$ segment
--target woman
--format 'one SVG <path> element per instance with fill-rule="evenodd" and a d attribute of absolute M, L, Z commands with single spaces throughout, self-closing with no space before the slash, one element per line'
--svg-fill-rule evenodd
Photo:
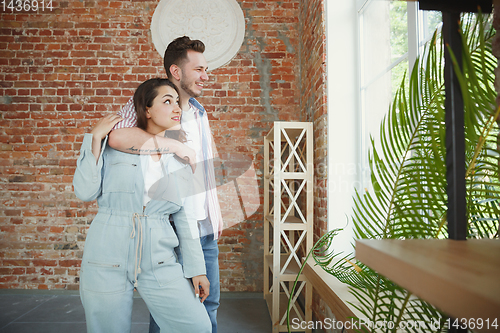
<path fill-rule="evenodd" d="M 190 209 L 191 168 L 170 154 L 156 155 L 136 155 L 119 152 L 106 145 L 108 132 L 121 118 L 111 114 L 98 123 L 91 133 L 85 135 L 73 182 L 76 196 L 85 201 L 97 199 L 99 210 L 90 227 L 86 240 L 80 275 L 80 293 L 85 312 L 88 332 L 130 332 L 134 287 L 139 292 L 162 331 L 167 332 L 189 333 L 210 332 L 211 323 L 204 307 L 198 298 L 204 301 L 209 291 L 209 283 L 205 275 L 205 266 L 195 218 L 190 215 Z M 180 112 L 177 89 L 169 80 L 157 78 L 146 81 L 139 86 L 133 96 L 140 126 L 151 134 L 162 135 L 180 132 Z M 183 267 L 178 263 L 173 249 L 179 245 L 183 258 Z M 170 216 L 175 223 L 176 234 L 169 221 Z M 101 140 L 104 148 L 101 154 Z M 193 285 L 188 281 L 191 277 Z"/>

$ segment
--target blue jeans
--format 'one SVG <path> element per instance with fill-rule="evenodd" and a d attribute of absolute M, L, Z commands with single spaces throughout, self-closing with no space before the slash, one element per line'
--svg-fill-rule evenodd
<path fill-rule="evenodd" d="M 217 312 L 220 302 L 220 288 L 219 269 L 218 256 L 219 252 L 217 240 L 214 240 L 213 234 L 211 234 L 206 236 L 200 237 L 200 241 L 203 250 L 206 267 L 207 277 L 210 283 L 210 293 L 208 297 L 203 303 L 211 321 L 212 325 L 212 333 L 217 333 Z M 160 329 L 150 314 L 150 322 L 149 333 L 160 333 Z M 182 258 L 177 247 L 176 250 L 180 263 L 182 263 Z M 162 332 L 166 333 L 170 332 Z"/>

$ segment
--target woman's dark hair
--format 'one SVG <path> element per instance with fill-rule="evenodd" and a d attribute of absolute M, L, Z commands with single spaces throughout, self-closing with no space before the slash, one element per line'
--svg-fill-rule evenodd
<path fill-rule="evenodd" d="M 151 107 L 155 98 L 158 96 L 159 87 L 164 86 L 168 86 L 174 89 L 179 94 L 178 88 L 169 80 L 164 78 L 154 78 L 146 81 L 139 85 L 134 94 L 134 105 L 137 116 L 137 127 L 146 130 L 148 121 L 147 115 L 147 108 Z M 166 131 L 164 135 L 182 142 L 185 142 L 185 132 L 182 130 L 174 130 L 170 131 Z"/>

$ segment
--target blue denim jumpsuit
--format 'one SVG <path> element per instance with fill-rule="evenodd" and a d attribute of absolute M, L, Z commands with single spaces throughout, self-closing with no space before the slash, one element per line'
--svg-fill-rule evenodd
<path fill-rule="evenodd" d="M 193 287 L 188 278 L 205 273 L 205 265 L 196 226 L 196 220 L 192 220 L 182 204 L 190 186 L 191 176 L 189 166 L 178 167 L 180 163 L 173 157 L 164 164 L 165 174 L 169 174 L 168 169 L 181 169 L 159 180 L 155 196 L 143 207 L 144 181 L 141 166 L 141 156 L 119 152 L 106 145 L 107 139 L 103 143 L 103 149 L 97 163 L 92 152 L 92 134 L 85 134 L 73 181 L 75 195 L 85 201 L 97 200 L 99 209 L 87 233 L 80 275 L 80 295 L 85 311 L 87 331 L 95 333 L 130 333 L 134 286 L 138 291 L 163 332 L 176 333 L 190 333 L 211 332 L 211 322 L 203 305 L 195 296 Z M 174 248 L 179 245 L 183 258 L 183 266 L 177 262 Z M 178 234 L 173 229 L 168 219 L 171 214 Z"/>

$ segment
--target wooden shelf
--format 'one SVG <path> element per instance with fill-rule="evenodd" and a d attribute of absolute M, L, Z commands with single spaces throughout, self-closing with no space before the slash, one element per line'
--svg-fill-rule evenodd
<path fill-rule="evenodd" d="M 313 242 L 313 223 L 314 203 L 313 196 L 314 178 L 313 155 L 313 124 L 309 122 L 279 122 L 275 122 L 272 129 L 264 138 L 264 173 L 263 177 L 264 191 L 264 292 L 269 308 L 273 325 L 272 333 L 287 332 L 286 323 L 279 325 L 287 308 L 288 298 L 283 291 L 290 289 L 300 270 L 300 266 L 295 259 L 311 249 Z M 308 322 L 312 320 L 312 286 L 302 273 L 299 279 L 303 296 L 305 315 L 301 315 L 303 321 Z M 305 328 L 306 333 L 312 333 L 312 328 Z M 297 298 L 293 303 L 298 306 Z M 285 269 L 285 263 L 290 260 Z M 284 219 L 285 211 L 288 216 Z M 286 251 L 290 254 L 281 253 Z M 275 303 L 271 304 L 273 298 Z"/>
<path fill-rule="evenodd" d="M 274 122 L 275 125 L 273 127 L 268 133 L 265 137 L 269 140 L 273 140 L 274 138 L 274 132 L 276 125 L 283 124 L 287 128 L 283 130 L 286 131 L 287 136 L 293 141 L 301 134 L 304 129 L 308 124 L 307 122 Z M 283 133 L 281 135 L 281 142 L 286 142 L 286 139 Z"/>
<path fill-rule="evenodd" d="M 285 293 L 280 293 L 280 297 L 279 306 L 280 312 L 277 318 L 281 319 L 285 315 L 288 304 L 288 298 Z M 299 328 L 294 330 L 292 326 L 292 320 L 295 318 L 299 318 L 292 306 L 290 313 L 290 324 L 291 332 L 304 332 L 304 329 Z M 273 305 L 272 294 L 265 294 L 265 299 L 272 319 L 273 315 Z M 283 325 L 276 325 L 276 327 L 279 327 L 279 332 L 288 332 L 286 322 L 286 318 Z M 297 308 L 301 317 L 301 321 L 305 321 L 305 316 L 301 308 L 297 304 Z"/>
<path fill-rule="evenodd" d="M 463 241 L 446 239 L 426 239 L 388 240 L 356 240 L 356 258 L 368 266 L 454 318 L 465 318 L 475 320 L 480 318 L 484 320 L 489 319 L 490 324 L 496 317 L 500 330 L 500 241 L 489 239 L 472 239 Z M 494 326 L 488 330 L 484 328 L 476 331 L 494 331 Z"/>
<path fill-rule="evenodd" d="M 314 259 L 310 258 L 304 268 L 303 272 L 323 301 L 328 305 L 335 317 L 335 320 L 341 322 L 349 322 L 353 318 L 362 318 L 365 316 L 355 308 L 361 305 L 350 293 L 348 285 L 339 281 L 336 277 L 325 271 L 315 263 Z M 344 330 L 350 333 L 360 332 L 352 327 L 345 327 Z"/>
<path fill-rule="evenodd" d="M 300 268 L 293 256 L 283 274 L 279 274 L 280 281 L 295 281 L 299 272 Z M 273 267 L 273 254 L 268 254 L 270 255 L 265 255 L 266 260 L 268 264 L 269 268 L 274 276 L 276 276 Z M 280 254 L 280 271 L 283 269 L 284 265 L 289 258 L 290 254 Z M 302 276 L 299 279 L 299 281 L 304 281 L 306 277 Z"/>
<path fill-rule="evenodd" d="M 305 230 L 309 227 L 308 226 L 305 222 L 304 224 L 301 219 L 293 216 L 288 216 L 283 223 L 280 224 L 282 230 Z M 264 218 L 274 227 L 274 215 L 268 215 Z"/>
<path fill-rule="evenodd" d="M 280 178 L 283 180 L 302 180 L 307 179 L 308 174 L 305 172 L 292 172 L 282 171 L 284 172 L 280 172 Z M 274 178 L 274 174 L 269 174 L 264 176 L 265 179 L 272 179 Z"/>

